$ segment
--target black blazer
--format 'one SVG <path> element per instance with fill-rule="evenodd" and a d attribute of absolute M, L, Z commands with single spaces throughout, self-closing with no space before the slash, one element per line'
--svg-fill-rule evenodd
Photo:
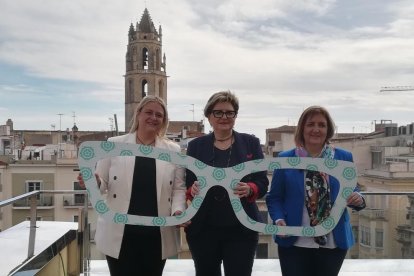
<path fill-rule="evenodd" d="M 262 159 L 264 158 L 259 139 L 256 137 L 248 134 L 240 133 L 234 131 L 234 142 L 232 148 L 230 166 L 233 166 L 251 160 Z M 213 132 L 204 136 L 194 139 L 188 144 L 187 155 L 191 156 L 203 162 L 208 165 L 213 166 L 214 158 L 214 137 Z M 208 191 L 207 195 L 196 215 L 193 217 L 192 222 L 188 228 L 187 226 L 187 234 L 198 232 L 204 224 L 210 204 L 215 204 L 211 190 L 215 188 L 214 186 L 212 189 Z M 267 193 L 269 182 L 266 171 L 263 171 L 250 174 L 242 178 L 240 182 L 253 182 L 258 188 L 259 193 L 258 198 L 262 197 Z M 255 202 L 248 202 L 245 197 L 241 199 L 242 205 L 247 214 L 253 219 L 262 223 L 263 218 L 261 217 L 257 206 Z M 186 177 L 186 185 L 188 189 L 197 179 L 193 172 L 187 170 Z M 226 220 L 228 218 L 220 216 L 222 220 Z M 240 222 L 237 221 L 239 226 L 243 227 Z M 230 200 L 226 194 L 226 201 Z"/>

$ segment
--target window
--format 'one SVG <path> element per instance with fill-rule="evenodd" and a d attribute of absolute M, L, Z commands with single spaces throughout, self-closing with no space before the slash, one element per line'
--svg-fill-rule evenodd
<path fill-rule="evenodd" d="M 269 222 L 268 213 L 267 211 L 260 211 L 260 215 L 264 222 L 264 223 L 268 223 Z"/>
<path fill-rule="evenodd" d="M 39 180 L 27 180 L 26 183 L 26 192 L 38 191 L 42 189 L 42 187 L 43 181 Z M 39 194 L 35 197 L 37 197 L 37 200 L 39 200 L 41 199 L 41 195 Z"/>
<path fill-rule="evenodd" d="M 74 194 L 74 205 L 83 205 L 85 200 L 85 196 L 82 194 Z M 73 190 L 77 191 L 80 190 L 84 190 L 80 185 L 78 181 L 74 181 L 76 182 L 73 182 Z"/>
<path fill-rule="evenodd" d="M 354 237 L 355 244 L 356 243 L 358 243 L 359 237 L 359 231 L 358 226 L 352 226 L 352 230 Z"/>
<path fill-rule="evenodd" d="M 268 257 L 268 244 L 263 243 L 259 243 L 257 247 L 256 254 L 256 259 L 267 259 Z"/>
<path fill-rule="evenodd" d="M 74 222 L 78 222 L 79 220 L 79 216 L 78 215 L 74 215 L 73 220 Z"/>
<path fill-rule="evenodd" d="M 375 234 L 375 246 L 381 248 L 383 248 L 383 229 L 376 229 Z"/>
<path fill-rule="evenodd" d="M 370 228 L 365 226 L 361 226 L 361 244 L 368 246 L 372 245 L 371 244 L 370 239 L 371 239 L 370 234 Z"/>

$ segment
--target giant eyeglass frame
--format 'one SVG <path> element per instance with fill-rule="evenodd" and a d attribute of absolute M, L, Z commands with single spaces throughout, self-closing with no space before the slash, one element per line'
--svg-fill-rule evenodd
<path fill-rule="evenodd" d="M 334 229 L 346 207 L 346 200 L 354 190 L 357 184 L 357 172 L 353 162 L 332 159 L 292 157 L 267 158 L 245 162 L 229 168 L 220 168 L 212 167 L 194 158 L 181 153 L 145 145 L 121 143 L 106 141 L 86 141 L 80 145 L 78 162 L 80 170 L 83 176 L 91 203 L 100 216 L 109 221 L 116 223 L 152 226 L 174 226 L 189 221 L 196 213 L 200 207 L 209 189 L 215 186 L 220 186 L 226 189 L 234 212 L 239 221 L 246 227 L 255 231 L 267 234 L 273 234 L 311 237 L 325 235 Z M 139 216 L 115 212 L 108 207 L 101 194 L 94 176 L 94 168 L 99 160 L 118 156 L 138 156 L 162 160 L 190 170 L 195 174 L 200 186 L 200 192 L 183 213 L 177 216 L 157 217 Z M 255 221 L 246 214 L 238 197 L 233 194 L 233 189 L 244 176 L 259 171 L 272 171 L 276 169 L 300 169 L 324 172 L 336 178 L 340 184 L 340 189 L 329 216 L 321 223 L 313 227 L 279 226 Z"/>

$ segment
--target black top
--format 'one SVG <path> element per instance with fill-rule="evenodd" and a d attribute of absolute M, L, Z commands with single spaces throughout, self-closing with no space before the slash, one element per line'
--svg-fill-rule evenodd
<path fill-rule="evenodd" d="M 232 208 L 227 191 L 223 188 L 216 186 L 217 187 L 212 187 L 210 191 L 208 191 L 206 198 L 205 197 L 206 202 L 212 202 L 205 205 L 206 210 L 207 214 L 206 219 L 206 224 L 214 226 L 235 226 L 240 224 Z M 223 168 L 228 167 L 228 165 L 232 164 L 230 156 L 231 152 L 230 148 L 226 150 L 221 150 L 215 147 L 214 148 L 214 153 L 215 157 L 213 166 Z"/>
<path fill-rule="evenodd" d="M 130 202 L 128 212 L 128 214 L 146 216 L 157 217 L 158 215 L 157 199 L 156 180 L 156 167 L 155 160 L 156 159 L 136 156 Z M 132 232 L 136 234 L 159 234 L 159 227 L 147 226 L 126 225 L 125 231 Z"/>
<path fill-rule="evenodd" d="M 187 155 L 191 156 L 203 162 L 208 165 L 216 167 L 227 167 L 227 163 L 230 167 L 248 161 L 264 158 L 259 139 L 251 135 L 240 133 L 233 131 L 234 142 L 232 146 L 230 161 L 228 158 L 229 152 L 217 150 L 214 146 L 214 135 L 213 133 L 194 139 L 188 144 Z M 201 231 L 203 227 L 208 225 L 215 226 L 228 226 L 233 225 L 243 231 L 252 232 L 251 230 L 244 227 L 237 219 L 232 209 L 230 201 L 226 191 L 221 187 L 215 186 L 209 190 L 200 208 L 192 219 L 192 223 L 186 228 L 187 235 L 195 234 Z M 241 179 L 241 182 L 254 182 L 258 188 L 258 198 L 264 196 L 267 191 L 269 181 L 267 177 L 267 172 L 263 171 L 249 174 Z M 255 202 L 248 202 L 244 196 L 241 200 L 242 205 L 248 216 L 257 221 L 262 221 L 258 208 Z M 186 185 L 188 189 L 198 177 L 191 171 L 187 169 L 186 180 Z M 220 200 L 224 193 L 224 197 L 222 201 Z"/>

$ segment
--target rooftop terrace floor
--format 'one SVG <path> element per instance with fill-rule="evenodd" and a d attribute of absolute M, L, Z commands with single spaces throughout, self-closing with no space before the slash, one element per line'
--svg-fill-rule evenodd
<path fill-rule="evenodd" d="M 338 276 L 410 276 L 414 275 L 414 260 L 402 259 L 346 259 Z M 195 274 L 192 260 L 167 260 L 163 275 L 166 276 L 194 276 Z M 282 275 L 279 264 L 278 259 L 256 259 L 254 263 L 253 273 L 252 276 L 280 276 Z M 95 276 L 110 276 L 107 265 L 105 260 L 93 260 L 91 263 L 91 272 L 84 275 Z"/>

